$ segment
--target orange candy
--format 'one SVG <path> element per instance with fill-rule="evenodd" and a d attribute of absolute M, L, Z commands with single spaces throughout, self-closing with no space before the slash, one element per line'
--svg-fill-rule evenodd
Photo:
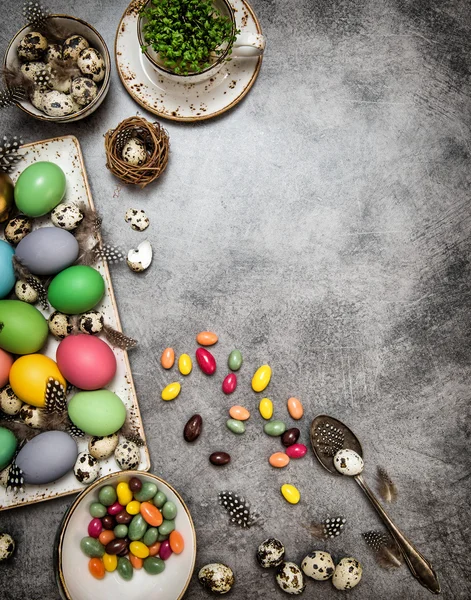
<path fill-rule="evenodd" d="M 290 459 L 288 455 L 283 452 L 276 452 L 269 457 L 269 461 L 270 465 L 276 468 L 282 468 L 286 466 L 287 466 L 290 461 Z"/>
<path fill-rule="evenodd" d="M 129 555 L 129 559 L 134 569 L 141 569 L 143 565 L 143 559 L 138 557 L 131 553 Z"/>
<path fill-rule="evenodd" d="M 175 530 L 170 533 L 169 540 L 171 550 L 176 554 L 180 554 L 183 551 L 184 547 L 184 541 L 182 535 L 177 531 Z"/>
<path fill-rule="evenodd" d="M 209 346 L 213 345 L 218 341 L 218 337 L 215 333 L 207 331 L 204 331 L 199 333 L 196 337 L 196 339 L 197 343 L 203 346 Z"/>
<path fill-rule="evenodd" d="M 92 576 L 98 579 L 103 579 L 105 575 L 105 570 L 103 562 L 100 558 L 91 558 L 88 565 L 89 570 Z"/>
<path fill-rule="evenodd" d="M 250 418 L 250 412 L 245 408 L 241 406 L 235 405 L 230 408 L 229 413 L 231 417 L 232 418 L 240 421 L 244 421 Z"/>
<path fill-rule="evenodd" d="M 102 531 L 99 535 L 99 540 L 101 544 L 105 546 L 111 541 L 115 539 L 115 535 L 113 531 L 114 530 L 102 530 Z"/>
<path fill-rule="evenodd" d="M 162 367 L 166 369 L 170 369 L 174 364 L 175 360 L 175 353 L 173 349 L 171 348 L 166 348 L 163 352 L 161 356 L 161 363 Z"/>
<path fill-rule="evenodd" d="M 290 397 L 287 402 L 288 411 L 290 415 L 293 419 L 298 420 L 303 416 L 304 410 L 301 401 L 294 397 Z"/>
<path fill-rule="evenodd" d="M 159 527 L 163 522 L 163 517 L 160 511 L 156 506 L 151 504 L 148 502 L 142 502 L 140 506 L 140 512 L 142 516 L 147 523 L 153 527 Z"/>
<path fill-rule="evenodd" d="M 161 542 L 155 542 L 155 543 L 149 546 L 148 545 L 149 551 L 149 555 L 151 556 L 155 556 L 159 553 L 161 544 Z"/>

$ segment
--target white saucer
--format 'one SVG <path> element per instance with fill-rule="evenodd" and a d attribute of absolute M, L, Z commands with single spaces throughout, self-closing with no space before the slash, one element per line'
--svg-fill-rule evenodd
<path fill-rule="evenodd" d="M 137 27 L 140 9 L 145 0 L 134 0 L 127 8 L 120 21 L 115 40 L 115 56 L 118 73 L 125 88 L 134 100 L 150 112 L 164 118 L 180 121 L 196 121 L 208 119 L 221 114 L 233 107 L 245 96 L 255 82 L 262 63 L 262 57 L 235 58 L 230 61 L 212 78 L 200 83 L 192 84 L 175 83 L 161 76 L 141 51 L 137 34 Z M 243 0 L 231 0 L 234 9 L 237 27 L 241 32 L 262 33 L 260 25 L 251 7 Z"/>

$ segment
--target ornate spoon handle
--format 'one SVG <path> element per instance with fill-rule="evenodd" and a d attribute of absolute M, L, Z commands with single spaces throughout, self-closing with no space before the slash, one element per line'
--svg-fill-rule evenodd
<path fill-rule="evenodd" d="M 353 477 L 366 495 L 395 540 L 413 576 L 426 588 L 433 593 L 438 594 L 440 591 L 440 585 L 436 574 L 432 566 L 402 533 L 390 518 L 378 500 L 361 475 Z"/>

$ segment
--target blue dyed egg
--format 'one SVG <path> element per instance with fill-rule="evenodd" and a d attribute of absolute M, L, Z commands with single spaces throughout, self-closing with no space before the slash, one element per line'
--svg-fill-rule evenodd
<path fill-rule="evenodd" d="M 0 240 L 0 299 L 6 297 L 11 292 L 16 280 L 13 268 L 12 259 L 14 252 L 14 248 L 4 240 Z"/>

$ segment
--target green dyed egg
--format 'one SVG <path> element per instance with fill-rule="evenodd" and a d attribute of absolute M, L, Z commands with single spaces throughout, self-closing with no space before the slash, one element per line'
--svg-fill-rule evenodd
<path fill-rule="evenodd" d="M 95 518 L 100 518 L 104 517 L 107 513 L 107 509 L 104 505 L 99 502 L 95 502 L 91 504 L 89 511 L 91 516 Z"/>
<path fill-rule="evenodd" d="M 89 536 L 82 538 L 80 545 L 81 549 L 85 555 L 91 558 L 100 558 L 104 555 L 105 551 L 105 547 L 100 543 L 98 539 Z"/>
<path fill-rule="evenodd" d="M 163 560 L 154 556 L 150 556 L 143 560 L 143 565 L 144 569 L 147 573 L 151 575 L 155 575 L 159 574 L 163 572 L 165 568 L 165 564 Z"/>
<path fill-rule="evenodd" d="M 48 289 L 48 299 L 52 306 L 58 311 L 67 314 L 76 314 L 83 313 L 95 307 L 103 297 L 105 292 L 105 284 L 102 276 L 97 270 L 91 267 L 82 265 L 77 265 L 66 268 L 54 277 Z"/>
<path fill-rule="evenodd" d="M 158 491 L 154 498 L 154 504 L 159 508 L 164 507 L 162 506 L 166 503 L 167 499 L 166 495 L 161 491 Z"/>
<path fill-rule="evenodd" d="M 110 506 L 117 501 L 117 495 L 116 491 L 114 487 L 110 485 L 106 485 L 101 488 L 100 489 L 98 494 L 99 502 L 106 507 Z"/>
<path fill-rule="evenodd" d="M 162 508 L 161 512 L 165 520 L 171 520 L 175 519 L 177 513 L 177 509 L 176 505 L 172 502 L 171 501 L 167 501 Z"/>
<path fill-rule="evenodd" d="M 151 482 L 144 482 L 140 490 L 134 493 L 134 499 L 140 502 L 144 502 L 149 500 L 153 498 L 157 493 L 157 485 Z"/>
<path fill-rule="evenodd" d="M 138 514 L 133 517 L 133 518 L 129 525 L 128 532 L 128 536 L 130 540 L 135 541 L 139 540 L 145 535 L 147 528 L 147 524 L 142 515 Z"/>
<path fill-rule="evenodd" d="M 243 360 L 242 355 L 240 351 L 236 349 L 231 352 L 228 359 L 228 364 L 229 368 L 233 371 L 235 371 L 239 370 L 242 364 Z"/>
<path fill-rule="evenodd" d="M 0 470 L 2 470 L 9 465 L 12 460 L 16 450 L 17 446 L 17 440 L 14 434 L 8 429 L 0 426 Z"/>
<path fill-rule="evenodd" d="M 46 214 L 59 204 L 63 198 L 66 190 L 66 178 L 64 173 L 59 166 L 51 162 L 44 161 L 40 161 L 32 164 L 22 171 L 15 185 L 14 192 L 15 203 L 19 210 L 26 215 L 32 217 L 38 217 Z"/>
<path fill-rule="evenodd" d="M 122 557 L 118 557 L 117 571 L 120 576 L 126 581 L 130 581 L 133 576 L 133 568 L 130 562 L 127 558 Z"/>
<path fill-rule="evenodd" d="M 153 527 L 149 527 L 151 528 L 148 528 L 144 536 L 143 541 L 146 546 L 150 546 L 157 542 L 158 536 L 158 532 L 157 528 Z"/>
<path fill-rule="evenodd" d="M 126 417 L 126 408 L 121 399 L 114 393 L 105 389 L 100 390 L 80 392 L 74 395 L 70 401 L 68 407 L 68 411 L 69 417 L 73 424 L 87 434 L 94 436 L 104 437 L 112 434 L 119 430 L 124 424 Z"/>
<path fill-rule="evenodd" d="M 235 419 L 229 419 L 226 421 L 226 425 L 231 432 L 238 434 L 243 434 L 245 431 L 245 426 L 243 422 Z"/>
<path fill-rule="evenodd" d="M 124 524 L 118 524 L 118 525 L 114 527 L 113 531 L 116 538 L 124 538 L 127 536 L 128 532 L 128 527 Z"/>
<path fill-rule="evenodd" d="M 274 420 L 269 422 L 264 425 L 264 432 L 269 435 L 274 437 L 282 435 L 286 430 L 286 425 L 282 421 L 278 420 Z"/>
<path fill-rule="evenodd" d="M 0 348 L 8 352 L 19 355 L 36 353 L 45 344 L 48 334 L 48 325 L 46 320 L 39 310 L 30 304 L 17 300 L 0 300 Z"/>
<path fill-rule="evenodd" d="M 159 529 L 159 534 L 163 536 L 168 536 L 171 532 L 175 530 L 175 521 L 173 520 L 164 520 L 162 524 L 159 526 L 158 531 Z"/>

